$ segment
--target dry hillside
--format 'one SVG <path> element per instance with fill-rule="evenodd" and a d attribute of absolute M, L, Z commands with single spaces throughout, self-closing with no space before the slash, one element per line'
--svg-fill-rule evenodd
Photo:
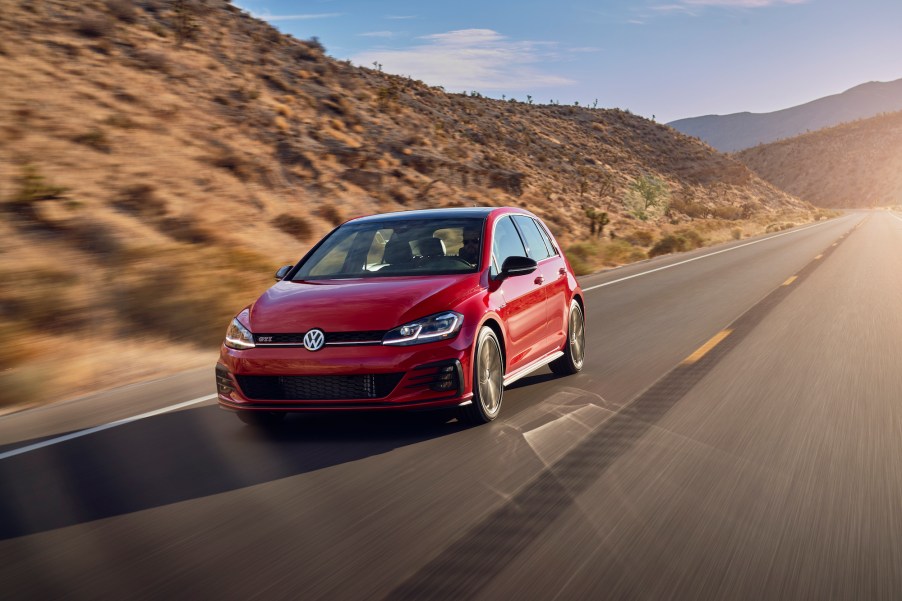
<path fill-rule="evenodd" d="M 902 205 L 902 112 L 896 112 L 817 131 L 787 140 L 760 146 L 738 153 L 736 157 L 765 178 L 781 188 L 822 207 L 866 207 Z"/>
<path fill-rule="evenodd" d="M 354 215 L 434 206 L 519 205 L 541 214 L 572 251 L 572 260 L 584 270 L 699 244 L 725 236 L 750 235 L 785 222 L 812 219 L 811 207 L 762 181 L 739 162 L 669 128 L 621 111 L 533 105 L 445 93 L 422 83 L 329 59 L 318 42 L 293 39 L 221 0 L 0 1 L 0 374 L 0 404 L 63 396 L 192 365 L 209 364 L 228 318 L 268 285 L 274 268 L 294 260 L 331 227 Z M 585 242 L 590 230 L 586 210 L 608 213 L 604 235 Z M 652 207 L 638 207 L 641 190 L 651 191 Z"/>

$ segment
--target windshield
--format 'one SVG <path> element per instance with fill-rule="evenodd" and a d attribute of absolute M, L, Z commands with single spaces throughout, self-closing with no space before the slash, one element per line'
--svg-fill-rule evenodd
<path fill-rule="evenodd" d="M 299 268 L 292 280 L 359 278 L 416 275 L 436 275 L 473 273 L 478 270 L 485 220 L 480 218 L 433 218 L 416 220 L 406 219 L 351 223 L 342 226 L 328 237 Z"/>

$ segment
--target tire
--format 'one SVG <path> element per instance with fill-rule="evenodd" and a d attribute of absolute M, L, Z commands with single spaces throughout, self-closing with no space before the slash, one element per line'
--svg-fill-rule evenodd
<path fill-rule="evenodd" d="M 568 322 L 567 340 L 563 349 L 564 355 L 549 364 L 551 371 L 559 375 L 571 375 L 580 371 L 583 367 L 585 355 L 585 329 L 583 312 L 578 302 L 574 299 L 571 303 Z"/>
<path fill-rule="evenodd" d="M 494 331 L 488 327 L 482 327 L 476 340 L 473 364 L 473 402 L 460 408 L 462 420 L 472 424 L 484 424 L 492 421 L 499 415 L 503 394 L 504 362 L 500 344 Z"/>
<path fill-rule="evenodd" d="M 268 412 L 260 411 L 239 411 L 237 414 L 238 418 L 245 424 L 255 427 L 265 429 L 274 427 L 281 423 L 286 415 L 284 411 L 272 411 Z"/>

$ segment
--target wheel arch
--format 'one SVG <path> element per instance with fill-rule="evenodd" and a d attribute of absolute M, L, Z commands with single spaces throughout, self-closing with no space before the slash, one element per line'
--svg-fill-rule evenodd
<path fill-rule="evenodd" d="M 501 347 L 502 361 L 505 374 L 507 370 L 507 360 L 506 343 L 503 328 L 500 323 L 495 317 L 490 315 L 480 325 L 480 329 L 483 327 L 488 327 L 493 330 L 497 337 Z M 475 353 L 475 344 L 473 353 Z"/>

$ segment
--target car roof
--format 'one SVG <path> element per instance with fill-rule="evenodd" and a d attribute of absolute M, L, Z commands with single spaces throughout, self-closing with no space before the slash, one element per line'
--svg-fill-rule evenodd
<path fill-rule="evenodd" d="M 486 218 L 493 212 L 511 212 L 523 214 L 529 214 L 526 210 L 510 207 L 459 207 L 457 208 L 444 208 L 402 211 L 373 215 L 351 219 L 349 222 L 358 223 L 388 220 L 410 220 L 436 218 Z"/>

